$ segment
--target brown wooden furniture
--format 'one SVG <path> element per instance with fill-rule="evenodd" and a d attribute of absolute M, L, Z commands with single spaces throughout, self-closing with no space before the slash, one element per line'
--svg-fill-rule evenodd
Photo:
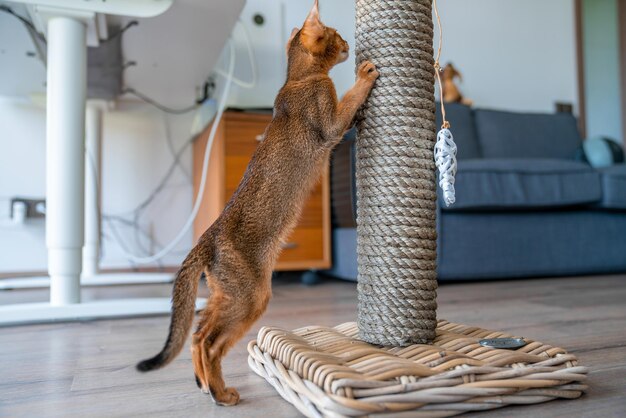
<path fill-rule="evenodd" d="M 226 111 L 217 130 L 211 155 L 207 183 L 199 213 L 194 223 L 194 240 L 198 239 L 203 232 L 214 222 L 237 187 L 256 148 L 263 139 L 263 134 L 271 118 L 271 114 Z M 286 243 L 276 266 L 276 271 L 295 270 L 322 269 L 331 268 L 330 233 L 329 176 L 326 168 L 321 180 L 315 188 L 304 208 L 300 221 Z M 195 142 L 193 148 L 194 197 L 200 184 L 204 151 L 211 127 L 208 127 Z"/>

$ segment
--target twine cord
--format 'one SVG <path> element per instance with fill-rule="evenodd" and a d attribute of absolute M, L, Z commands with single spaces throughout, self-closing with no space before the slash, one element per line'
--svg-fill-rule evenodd
<path fill-rule="evenodd" d="M 433 0 L 433 4 L 434 10 L 436 17 L 439 35 L 439 39 L 437 53 L 435 60 L 434 66 L 439 88 L 440 102 L 443 123 L 442 124 L 441 129 L 449 129 L 450 125 L 446 118 L 445 106 L 444 104 L 442 83 L 440 74 L 442 71 L 440 64 L 440 58 L 442 49 L 443 39 L 443 33 L 442 26 L 438 10 L 437 4 L 437 0 Z"/>

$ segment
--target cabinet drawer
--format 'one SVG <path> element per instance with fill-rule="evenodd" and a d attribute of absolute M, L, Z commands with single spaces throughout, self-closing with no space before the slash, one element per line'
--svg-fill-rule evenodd
<path fill-rule="evenodd" d="M 226 118 L 226 128 L 227 136 L 225 144 L 226 169 L 225 174 L 225 185 L 227 192 L 226 198 L 229 199 L 233 192 L 229 193 L 227 191 L 236 189 L 243 175 L 252 156 L 263 137 L 266 128 L 271 119 L 269 115 L 258 116 L 252 119 L 237 117 L 233 115 Z"/>
<path fill-rule="evenodd" d="M 302 264 L 317 268 L 330 267 L 326 265 L 318 267 L 317 262 L 324 259 L 324 250 L 323 240 L 324 236 L 321 224 L 318 228 L 305 228 L 299 227 L 295 229 L 287 240 L 283 244 L 283 248 L 278 260 L 277 266 L 277 270 L 302 269 Z"/>
<path fill-rule="evenodd" d="M 228 156 L 239 157 L 237 156 L 250 157 L 253 153 L 257 146 L 263 139 L 265 131 L 271 119 L 270 117 L 254 120 L 235 120 L 231 118 L 226 119 L 227 142 L 225 151 Z"/>

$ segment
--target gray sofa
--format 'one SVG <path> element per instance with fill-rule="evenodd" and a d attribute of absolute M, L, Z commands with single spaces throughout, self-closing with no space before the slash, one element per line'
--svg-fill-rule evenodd
<path fill-rule="evenodd" d="M 469 108 L 462 105 L 447 105 L 446 109 L 458 147 L 458 171 L 456 179 L 456 204 L 449 208 L 442 207 L 440 198 L 438 221 L 438 275 L 441 280 L 455 280 L 570 275 L 621 272 L 626 271 L 626 163 L 597 170 L 575 158 L 581 142 L 575 118 L 569 114 L 526 114 Z M 354 138 L 348 137 L 339 147 L 333 161 L 332 177 L 333 203 L 333 267 L 328 274 L 355 281 L 357 275 L 356 254 L 354 168 Z"/>

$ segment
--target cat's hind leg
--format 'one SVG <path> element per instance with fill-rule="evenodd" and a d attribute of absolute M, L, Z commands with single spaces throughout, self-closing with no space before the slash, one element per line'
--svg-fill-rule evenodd
<path fill-rule="evenodd" d="M 227 405 L 235 405 L 239 400 L 239 395 L 234 388 L 225 387 L 222 375 L 221 366 L 222 360 L 228 350 L 242 338 L 262 313 L 261 311 L 241 319 L 239 322 L 224 330 L 212 344 L 207 343 L 206 348 L 207 359 L 209 363 L 209 368 L 212 372 L 215 379 L 209 379 L 209 389 L 215 401 L 220 404 Z"/>
<path fill-rule="evenodd" d="M 223 377 L 221 364 L 221 360 L 229 347 L 224 344 L 224 335 L 231 334 L 229 327 L 239 327 L 232 317 L 227 320 L 225 317 L 232 313 L 223 306 L 219 307 L 214 305 L 215 309 L 212 315 L 206 315 L 216 321 L 204 321 L 200 324 L 201 328 L 194 336 L 194 345 L 192 349 L 194 356 L 194 367 L 203 392 L 209 394 L 217 404 L 228 406 L 237 404 L 239 400 L 239 394 L 235 389 L 226 387 Z"/>
<path fill-rule="evenodd" d="M 212 321 L 203 321 L 197 334 L 198 338 L 204 337 L 204 345 L 199 357 L 202 363 L 201 378 L 203 391 L 208 391 L 216 403 L 222 405 L 233 405 L 239 402 L 239 394 L 234 388 L 226 387 L 223 377 L 221 364 L 223 358 L 227 352 L 236 342 L 240 340 L 265 310 L 269 300 L 270 293 L 265 290 L 263 283 L 269 283 L 269 280 L 254 280 L 258 285 L 253 287 L 243 286 L 222 296 L 220 305 L 211 303 L 212 311 L 206 315 Z M 239 283 L 247 281 L 239 279 Z"/>
<path fill-rule="evenodd" d="M 216 323 L 219 316 L 219 312 L 224 302 L 224 297 L 223 293 L 219 287 L 215 286 L 215 282 L 212 276 L 205 272 L 205 277 L 210 290 L 210 295 L 207 301 L 206 307 L 201 311 L 196 332 L 192 336 L 191 352 L 196 384 L 205 393 L 209 393 L 208 379 L 202 358 L 206 339 L 214 338 L 214 334 L 218 333 L 219 329 L 212 325 Z"/>

